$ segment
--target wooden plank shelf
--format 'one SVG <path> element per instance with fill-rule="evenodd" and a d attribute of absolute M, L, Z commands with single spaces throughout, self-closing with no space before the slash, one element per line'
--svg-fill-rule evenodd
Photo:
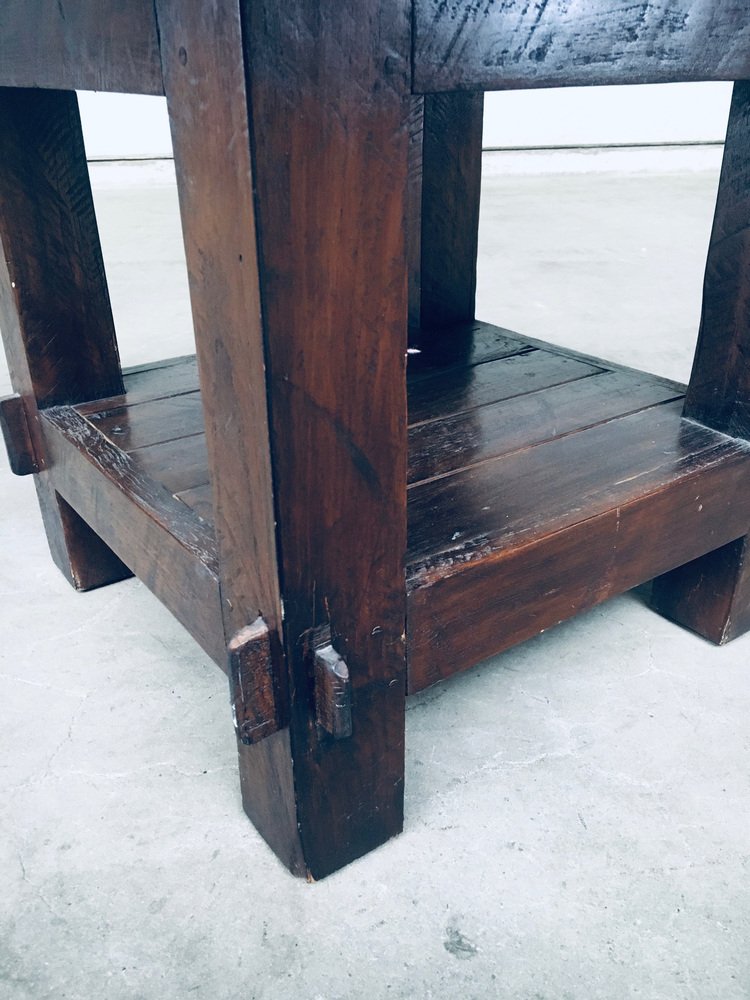
<path fill-rule="evenodd" d="M 683 387 L 670 381 L 520 338 L 494 326 L 476 323 L 457 358 L 448 332 L 417 355 L 408 379 L 409 429 L 408 543 L 406 581 L 408 608 L 408 689 L 412 693 L 637 584 L 741 537 L 750 523 L 750 445 L 682 418 Z M 194 357 L 125 372 L 125 395 L 43 412 L 46 449 L 57 467 L 57 490 L 134 572 L 146 582 L 220 664 L 224 666 L 212 506 L 198 376 Z M 569 582 L 571 553 L 575 552 L 576 586 Z M 180 566 L 180 572 L 159 573 L 161 566 Z"/>

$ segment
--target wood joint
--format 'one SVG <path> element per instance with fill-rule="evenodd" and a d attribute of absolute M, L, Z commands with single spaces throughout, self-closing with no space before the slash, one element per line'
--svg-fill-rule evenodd
<path fill-rule="evenodd" d="M 351 685 L 349 672 L 346 662 L 335 649 L 331 641 L 330 630 L 326 628 L 318 631 L 313 649 L 313 662 L 316 722 L 335 739 L 343 739 L 352 735 Z"/>
<path fill-rule="evenodd" d="M 21 395 L 12 395 L 0 399 L 0 425 L 5 443 L 12 472 L 19 476 L 29 475 L 39 471 L 40 465 L 35 449 L 25 405 Z"/>
<path fill-rule="evenodd" d="M 230 690 L 235 728 L 242 743 L 248 745 L 257 743 L 282 728 L 279 716 L 278 701 L 275 688 L 270 634 L 263 617 L 258 617 L 254 623 L 236 633 L 228 644 Z"/>

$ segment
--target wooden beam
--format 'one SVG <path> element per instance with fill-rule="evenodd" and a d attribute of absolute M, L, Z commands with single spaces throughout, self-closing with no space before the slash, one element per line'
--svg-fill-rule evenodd
<path fill-rule="evenodd" d="M 516 88 L 671 82 L 686 80 L 735 80 L 750 77 L 750 10 L 745 4 L 683 0 L 646 0 L 640 3 L 623 3 L 619 0 L 553 0 L 531 3 L 526 0 L 490 0 L 484 3 L 447 3 L 443 0 L 414 0 L 415 45 L 413 90 L 420 93 L 439 91 L 512 89 Z"/>
<path fill-rule="evenodd" d="M 163 92 L 153 0 L 99 0 L 95 3 L 65 0 L 3 0 L 0 28 L 0 86 L 109 91 L 158 95 Z"/>

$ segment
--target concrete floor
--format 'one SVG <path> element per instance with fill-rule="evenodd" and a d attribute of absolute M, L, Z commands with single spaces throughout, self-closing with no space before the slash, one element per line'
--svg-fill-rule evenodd
<path fill-rule="evenodd" d="M 3 457 L 0 472 L 0 998 L 295 1000 L 506 998 L 513 1000 L 750 998 L 750 703 L 749 636 L 720 651 L 650 613 L 636 595 L 626 595 L 410 700 L 407 718 L 406 828 L 403 836 L 317 885 L 295 880 L 277 863 L 241 812 L 225 678 L 142 585 L 134 581 L 77 596 L 51 566 L 30 480 L 12 478 Z M 686 379 L 698 316 L 700 282 L 716 184 L 715 165 L 696 170 L 660 158 L 652 171 L 565 172 L 572 160 L 529 171 L 495 158 L 487 165 L 478 315 L 523 331 Z M 189 327 L 172 191 L 156 171 L 105 167 L 95 170 L 98 204 L 124 358 L 129 363 L 182 352 Z"/>

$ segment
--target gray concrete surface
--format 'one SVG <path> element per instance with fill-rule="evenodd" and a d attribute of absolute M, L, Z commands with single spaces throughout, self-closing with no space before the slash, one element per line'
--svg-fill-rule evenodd
<path fill-rule="evenodd" d="M 48 556 L 30 480 L 11 477 L 2 458 L 0 485 L 0 996 L 12 1000 L 121 998 L 285 1000 L 504 998 L 511 1000 L 705 1000 L 750 998 L 750 725 L 749 637 L 719 651 L 649 612 L 636 594 L 621 597 L 409 701 L 407 720 L 406 830 L 401 837 L 318 885 L 294 880 L 275 860 L 241 813 L 225 679 L 143 586 L 134 581 L 77 596 L 56 572 Z M 715 171 L 645 172 L 487 176 L 483 213 L 479 316 L 677 377 L 687 377 L 699 306 L 699 288 L 716 180 Z M 187 311 L 172 193 L 159 177 L 97 169 L 98 202 L 124 356 L 131 363 L 186 350 Z"/>

